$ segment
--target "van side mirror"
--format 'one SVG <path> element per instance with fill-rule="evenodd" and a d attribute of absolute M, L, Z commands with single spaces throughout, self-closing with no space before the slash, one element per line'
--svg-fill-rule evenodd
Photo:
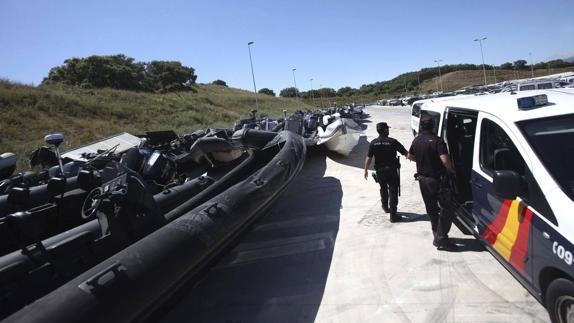
<path fill-rule="evenodd" d="M 505 199 L 514 200 L 517 196 L 522 195 L 525 193 L 523 182 L 522 178 L 517 172 L 508 170 L 498 170 L 494 171 L 493 182 L 494 191 L 495 195 L 501 198 Z"/>

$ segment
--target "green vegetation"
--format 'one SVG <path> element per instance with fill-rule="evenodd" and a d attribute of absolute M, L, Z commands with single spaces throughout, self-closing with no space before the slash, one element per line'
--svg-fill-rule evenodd
<path fill-rule="evenodd" d="M 268 88 L 263 88 L 259 90 L 258 93 L 267 95 L 274 96 L 272 97 L 276 96 L 275 92 L 272 90 Z"/>
<path fill-rule="evenodd" d="M 287 98 L 295 98 L 299 96 L 299 92 L 297 88 L 293 87 L 289 87 L 281 90 L 279 95 L 282 97 Z"/>
<path fill-rule="evenodd" d="M 223 86 L 227 87 L 227 83 L 225 81 L 221 80 L 218 79 L 218 80 L 213 81 L 212 84 L 215 85 Z"/>
<path fill-rule="evenodd" d="M 79 87 L 56 84 L 35 87 L 0 81 L 0 152 L 13 152 L 19 155 L 19 170 L 27 169 L 27 156 L 30 151 L 43 144 L 44 135 L 55 132 L 63 132 L 67 139 L 62 147 L 64 151 L 123 131 L 138 135 L 150 130 L 172 129 L 179 133 L 186 133 L 209 127 L 229 127 L 241 117 L 248 115 L 255 105 L 253 92 L 212 85 L 194 85 L 194 91 L 175 92 L 162 94 L 106 89 L 86 89 Z M 263 96 L 259 96 L 260 113 L 272 116 L 281 116 L 283 108 L 290 111 L 313 108 L 305 103 L 296 100 Z"/>
<path fill-rule="evenodd" d="M 63 65 L 52 68 L 47 77 L 43 80 L 42 84 L 63 84 L 77 86 L 84 88 L 109 88 L 153 92 L 168 92 L 190 90 L 195 82 L 197 77 L 193 68 L 184 66 L 178 61 L 153 61 L 148 63 L 135 62 L 133 58 L 120 54 L 111 56 L 99 56 L 95 55 L 84 58 L 73 58 L 65 60 Z"/>

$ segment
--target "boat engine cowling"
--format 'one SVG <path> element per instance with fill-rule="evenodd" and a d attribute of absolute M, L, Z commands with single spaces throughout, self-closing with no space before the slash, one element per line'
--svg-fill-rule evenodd
<path fill-rule="evenodd" d="M 171 164 L 170 160 L 159 151 L 154 151 L 147 159 L 143 166 L 142 176 L 146 180 L 151 180 L 157 183 L 164 184 L 170 181 L 173 177 L 175 173 L 175 167 Z"/>
<path fill-rule="evenodd" d="M 4 153 L 0 155 L 0 180 L 6 179 L 7 178 L 12 175 L 16 168 L 17 160 L 17 155 L 13 153 Z"/>

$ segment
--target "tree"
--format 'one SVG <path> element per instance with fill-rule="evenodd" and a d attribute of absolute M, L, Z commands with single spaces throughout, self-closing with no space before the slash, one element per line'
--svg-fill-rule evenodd
<path fill-rule="evenodd" d="M 330 88 L 322 88 L 318 90 L 320 97 L 334 97 L 338 94 L 337 93 L 334 89 Z"/>
<path fill-rule="evenodd" d="M 102 88 L 107 87 L 119 89 L 134 90 L 145 90 L 145 66 L 141 63 L 135 63 L 133 58 L 127 57 L 124 55 L 120 54 L 111 56 L 98 56 L 94 55 L 86 58 L 73 58 L 65 60 L 63 65 L 55 67 L 50 70 L 48 75 L 42 82 L 43 84 L 56 83 L 86 87 Z"/>
<path fill-rule="evenodd" d="M 274 97 L 275 96 L 276 96 L 275 92 L 272 90 L 268 88 L 263 88 L 259 90 L 258 93 L 263 94 L 269 95 Z"/>
<path fill-rule="evenodd" d="M 518 70 L 520 69 L 524 69 L 526 67 L 527 61 L 522 59 L 519 60 L 515 61 L 514 62 L 514 68 Z"/>
<path fill-rule="evenodd" d="M 219 79 L 214 81 L 211 83 L 214 85 L 224 86 L 227 87 L 227 85 L 225 81 Z"/>
<path fill-rule="evenodd" d="M 146 64 L 146 78 L 150 83 L 153 90 L 160 92 L 180 91 L 183 90 L 190 89 L 195 82 L 197 77 L 194 73 L 194 68 L 183 66 L 179 61 L 153 61 Z"/>
<path fill-rule="evenodd" d="M 297 97 L 299 94 L 299 92 L 297 88 L 293 87 L 289 87 L 281 90 L 279 95 L 282 97 L 288 97 L 292 98 L 293 97 Z"/>
<path fill-rule="evenodd" d="M 501 65 L 500 64 L 500 69 L 508 70 L 512 70 L 513 68 L 513 64 L 511 62 L 507 62 L 505 63 Z"/>
<path fill-rule="evenodd" d="M 107 87 L 117 89 L 166 92 L 190 89 L 195 82 L 197 77 L 193 68 L 184 66 L 178 61 L 153 61 L 149 63 L 137 62 L 133 59 L 122 54 L 107 56 L 99 56 L 95 55 L 84 58 L 73 58 L 65 60 L 63 65 L 52 68 L 41 84 L 60 83 L 87 88 L 103 88 Z"/>
<path fill-rule="evenodd" d="M 358 90 L 348 86 L 340 88 L 337 92 L 337 96 L 352 96 L 358 93 Z"/>

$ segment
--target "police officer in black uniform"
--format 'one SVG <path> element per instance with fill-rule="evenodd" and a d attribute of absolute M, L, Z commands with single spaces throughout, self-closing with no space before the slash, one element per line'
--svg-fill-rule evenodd
<path fill-rule="evenodd" d="M 421 192 L 425 205 L 428 216 L 429 215 L 434 238 L 433 245 L 440 250 L 456 250 L 456 245 L 451 242 L 448 237 L 448 233 L 452 224 L 453 214 L 444 198 L 439 193 L 441 189 L 441 178 L 444 178 L 448 172 L 455 173 L 455 170 L 449 158 L 445 142 L 431 131 L 435 128 L 433 119 L 422 119 L 420 123 L 421 132 L 413 141 L 409 150 L 408 159 L 416 162 L 419 184 Z"/>
<path fill-rule="evenodd" d="M 390 221 L 395 222 L 399 220 L 397 213 L 399 181 L 398 171 L 400 166 L 397 157 L 397 152 L 405 156 L 407 155 L 407 151 L 403 145 L 394 138 L 389 137 L 389 126 L 384 122 L 379 122 L 376 126 L 379 137 L 373 140 L 370 144 L 367 156 L 365 160 L 364 177 L 368 179 L 368 170 L 374 156 L 375 158 L 375 167 L 376 173 L 380 187 L 380 193 L 383 211 L 390 213 Z"/>

